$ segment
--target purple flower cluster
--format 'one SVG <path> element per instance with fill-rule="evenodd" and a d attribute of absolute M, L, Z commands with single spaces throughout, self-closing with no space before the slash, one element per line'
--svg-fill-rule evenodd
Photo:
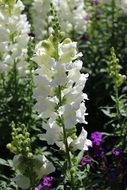
<path fill-rule="evenodd" d="M 91 0 L 92 5 L 93 4 L 97 4 L 96 5 L 101 1 L 99 0 Z"/>
<path fill-rule="evenodd" d="M 50 176 L 48 177 L 44 177 L 43 181 L 39 184 L 37 188 L 38 190 L 42 190 L 44 187 L 46 190 L 50 190 L 52 188 L 53 178 L 54 177 Z"/>
<path fill-rule="evenodd" d="M 95 147 L 93 154 L 93 157 L 97 159 L 98 159 L 102 158 L 105 154 L 105 152 L 103 148 L 101 147 Z"/>
<path fill-rule="evenodd" d="M 91 134 L 91 138 L 93 145 L 98 146 L 100 146 L 102 143 L 102 133 L 97 131 L 96 131 L 92 133 Z"/>
<path fill-rule="evenodd" d="M 113 148 L 112 151 L 112 155 L 115 157 L 121 157 L 122 155 L 122 150 L 119 148 Z"/>
<path fill-rule="evenodd" d="M 84 165 L 91 164 L 92 162 L 91 158 L 87 155 L 85 156 L 81 159 L 81 164 Z"/>

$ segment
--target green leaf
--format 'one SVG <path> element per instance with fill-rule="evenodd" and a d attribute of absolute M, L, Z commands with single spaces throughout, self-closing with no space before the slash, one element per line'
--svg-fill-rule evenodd
<path fill-rule="evenodd" d="M 81 150 L 77 156 L 76 161 L 77 159 L 76 164 L 80 164 L 79 163 L 81 160 L 84 154 L 84 149 L 82 152 Z"/>
<path fill-rule="evenodd" d="M 6 160 L 5 160 L 1 158 L 0 159 L 0 165 L 9 166 L 9 165 Z"/>

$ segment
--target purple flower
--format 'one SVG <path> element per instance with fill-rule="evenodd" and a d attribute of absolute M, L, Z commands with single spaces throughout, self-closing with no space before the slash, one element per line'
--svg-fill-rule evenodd
<path fill-rule="evenodd" d="M 51 176 L 49 177 L 45 177 L 43 180 L 43 185 L 46 187 L 51 188 L 53 181 L 53 177 Z"/>
<path fill-rule="evenodd" d="M 92 5 L 93 4 L 97 4 L 96 5 L 101 1 L 99 0 L 91 0 Z"/>
<path fill-rule="evenodd" d="M 100 146 L 102 142 L 102 133 L 97 131 L 96 131 L 92 133 L 91 134 L 91 138 L 93 145 L 98 146 Z"/>
<path fill-rule="evenodd" d="M 85 33 L 84 33 L 81 39 L 85 42 L 87 42 L 89 40 L 89 36 Z"/>
<path fill-rule="evenodd" d="M 44 187 L 46 190 L 50 190 L 52 186 L 53 181 L 53 177 L 51 176 L 47 177 L 44 177 L 43 181 L 39 184 L 37 188 L 38 190 L 42 190 Z"/>
<path fill-rule="evenodd" d="M 105 154 L 105 152 L 103 148 L 101 147 L 97 148 L 95 148 L 93 153 L 93 157 L 97 159 L 98 159 L 102 158 Z"/>
<path fill-rule="evenodd" d="M 92 162 L 91 158 L 90 157 L 86 155 L 86 156 L 83 157 L 81 161 L 81 164 L 84 165 L 91 164 Z"/>
<path fill-rule="evenodd" d="M 113 148 L 112 151 L 113 156 L 116 157 L 120 157 L 122 154 L 122 150 L 119 148 Z"/>
<path fill-rule="evenodd" d="M 40 183 L 37 188 L 38 190 L 42 190 L 43 187 L 44 186 Z"/>

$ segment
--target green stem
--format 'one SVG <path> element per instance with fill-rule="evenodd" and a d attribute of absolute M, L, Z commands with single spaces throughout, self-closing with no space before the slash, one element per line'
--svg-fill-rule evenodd
<path fill-rule="evenodd" d="M 63 123 L 63 131 L 64 137 L 64 141 L 66 152 L 67 159 L 68 163 L 68 169 L 70 173 L 71 181 L 72 190 L 75 189 L 74 180 L 73 174 L 72 171 L 72 165 L 70 153 L 68 144 L 67 140 L 67 136 L 65 126 Z"/>
<path fill-rule="evenodd" d="M 114 87 L 116 100 L 116 106 L 115 104 L 116 107 L 117 119 L 119 122 L 120 116 L 119 103 L 119 96 L 118 91 L 118 87 L 115 85 Z"/>
<path fill-rule="evenodd" d="M 63 120 L 65 120 L 61 117 L 60 119 L 62 127 L 63 127 L 63 131 L 64 141 L 66 152 L 66 156 L 68 164 L 67 168 L 70 173 L 71 181 L 71 189 L 74 190 L 75 188 L 74 177 L 72 171 L 72 165 L 71 158 L 70 154 L 69 147 L 67 139 L 67 135 L 65 126 Z M 59 93 L 59 98 L 58 96 L 59 100 L 59 106 L 63 105 L 62 104 L 61 91 L 61 87 L 60 86 L 58 87 Z"/>
<path fill-rule="evenodd" d="M 17 79 L 17 63 L 18 62 L 14 61 L 13 72 L 14 70 L 14 94 L 13 95 L 14 101 L 17 101 L 18 100 L 17 93 L 17 86 L 18 88 Z M 15 118 L 15 124 L 17 127 L 17 116 L 16 118 L 17 114 L 17 104 L 14 110 Z"/>
<path fill-rule="evenodd" d="M 115 0 L 112 0 L 111 6 L 112 8 L 112 46 L 115 47 L 115 43 L 114 45 L 115 42 L 115 38 L 114 40 L 115 36 Z"/>

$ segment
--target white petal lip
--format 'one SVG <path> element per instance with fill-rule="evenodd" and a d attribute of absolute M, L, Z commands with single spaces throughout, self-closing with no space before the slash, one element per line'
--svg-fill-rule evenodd
<path fill-rule="evenodd" d="M 45 176 L 55 171 L 55 168 L 53 164 L 52 165 L 52 161 L 51 163 L 43 154 L 43 156 L 39 155 L 40 156 L 35 156 L 35 162 L 40 161 L 38 162 L 42 164 L 41 168 L 39 165 L 39 169 L 36 165 L 36 162 L 35 165 L 34 170 L 36 173 L 39 180 Z"/>
<path fill-rule="evenodd" d="M 21 175 L 19 175 L 17 176 L 11 180 L 15 181 L 18 186 L 23 189 L 28 189 L 30 186 L 30 181 L 28 177 Z"/>
<path fill-rule="evenodd" d="M 93 146 L 92 145 L 92 142 L 88 139 L 87 138 L 87 132 L 83 127 L 82 130 L 80 134 L 77 138 L 77 139 L 72 142 L 71 145 L 74 149 L 77 149 L 87 151 L 89 147 Z"/>

